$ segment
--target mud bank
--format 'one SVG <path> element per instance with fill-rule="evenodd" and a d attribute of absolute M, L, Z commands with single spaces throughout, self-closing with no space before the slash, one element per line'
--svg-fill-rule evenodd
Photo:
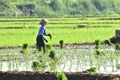
<path fill-rule="evenodd" d="M 52 73 L 48 72 L 43 73 L 37 72 L 23 71 L 19 72 L 17 71 L 14 71 L 10 72 L 0 72 L 0 80 L 57 80 L 56 74 L 58 73 L 50 72 Z M 69 80 L 120 80 L 120 74 L 97 74 L 93 73 L 95 74 L 91 73 L 93 74 L 88 73 L 77 72 L 73 73 L 65 73 L 68 79 Z"/>

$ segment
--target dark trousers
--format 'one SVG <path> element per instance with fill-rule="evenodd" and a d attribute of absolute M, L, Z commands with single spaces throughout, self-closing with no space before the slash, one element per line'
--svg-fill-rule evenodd
<path fill-rule="evenodd" d="M 37 36 L 36 41 L 36 46 L 39 52 L 40 51 L 41 51 L 42 47 L 43 49 L 43 51 L 46 52 L 46 48 L 43 36 L 42 35 L 38 35 L 40 36 Z"/>

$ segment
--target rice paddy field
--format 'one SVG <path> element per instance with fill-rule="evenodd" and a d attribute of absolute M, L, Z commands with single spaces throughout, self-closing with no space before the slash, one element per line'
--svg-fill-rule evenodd
<path fill-rule="evenodd" d="M 88 44 L 96 41 L 94 40 L 98 40 L 103 41 L 112 37 L 115 36 L 115 29 L 119 29 L 120 23 L 120 16 L 111 16 L 106 17 L 102 16 L 100 17 L 85 17 L 65 18 L 45 18 L 50 21 L 46 27 L 47 29 L 47 33 L 52 33 L 52 37 L 51 41 L 48 37 L 45 37 L 49 40 L 47 44 L 54 45 L 59 45 L 59 41 L 62 40 L 64 41 L 64 46 L 61 50 L 59 46 L 55 46 L 51 49 L 54 49 L 56 54 L 55 53 L 56 58 L 52 57 L 52 59 L 47 57 L 51 57 L 50 54 L 51 54 L 49 50 L 48 50 L 47 54 L 44 54 L 40 52 L 34 52 L 36 51 L 35 46 L 36 42 L 36 38 L 39 27 L 39 22 L 42 18 L 0 18 L 0 60 L 1 58 L 0 69 L 2 71 L 12 71 L 16 70 L 21 71 L 34 71 L 32 67 L 32 65 L 34 61 L 38 61 L 38 64 L 43 65 L 38 67 L 40 67 L 37 71 L 45 72 L 46 71 L 55 71 L 62 72 L 60 71 L 67 72 L 83 72 L 91 68 L 95 69 L 97 73 L 101 73 L 110 74 L 110 73 L 115 74 L 119 74 L 120 72 L 120 58 L 119 60 L 120 55 L 120 51 L 115 49 L 115 48 L 114 44 L 110 45 L 106 45 L 102 44 L 99 48 L 100 52 L 101 53 L 105 55 L 96 55 L 95 49 L 95 45 L 93 44 Z M 25 53 L 21 52 L 22 48 L 21 48 L 24 43 L 25 45 L 25 43 L 29 45 L 27 53 Z M 81 44 L 83 43 L 89 43 L 87 44 Z M 17 46 L 22 46 L 20 47 Z"/>
<path fill-rule="evenodd" d="M 51 33 L 53 37 L 50 41 L 48 37 L 49 43 L 50 44 L 59 44 L 60 39 L 61 40 L 64 40 L 64 43 L 68 44 L 75 43 L 92 42 L 93 42 L 98 39 L 101 41 L 107 39 L 114 36 L 115 34 L 115 30 L 119 28 L 120 24 L 119 16 L 115 16 L 117 17 L 85 17 L 67 18 L 47 18 L 49 21 L 48 25 L 46 26 L 47 30 L 47 33 Z M 26 43 L 31 46 L 34 46 L 36 42 L 36 37 L 38 32 L 39 26 L 39 20 L 40 22 L 41 18 L 0 18 L 0 46 L 22 46 L 22 44 Z"/>

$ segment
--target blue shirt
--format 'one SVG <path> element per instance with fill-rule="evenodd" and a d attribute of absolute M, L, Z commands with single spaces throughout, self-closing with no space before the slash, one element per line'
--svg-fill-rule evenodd
<path fill-rule="evenodd" d="M 45 26 L 41 26 L 39 29 L 38 36 L 41 35 L 43 36 L 46 35 L 46 30 Z"/>

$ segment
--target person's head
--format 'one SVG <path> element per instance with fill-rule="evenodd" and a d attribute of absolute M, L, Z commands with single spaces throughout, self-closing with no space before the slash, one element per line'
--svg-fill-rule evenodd
<path fill-rule="evenodd" d="M 45 26 L 48 22 L 49 21 L 43 18 L 40 22 L 40 25 Z"/>

